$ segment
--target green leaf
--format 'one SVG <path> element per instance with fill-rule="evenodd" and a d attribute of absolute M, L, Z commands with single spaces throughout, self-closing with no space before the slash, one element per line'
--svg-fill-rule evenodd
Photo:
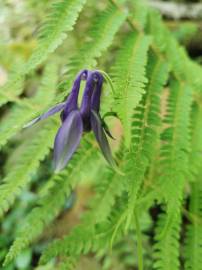
<path fill-rule="evenodd" d="M 123 124 L 124 134 L 126 142 L 127 147 L 131 146 L 130 145 L 131 135 L 131 124 L 133 112 L 136 107 L 140 101 L 142 97 L 145 92 L 145 84 L 147 83 L 147 79 L 145 75 L 145 68 L 147 61 L 147 53 L 149 46 L 150 42 L 150 38 L 142 34 L 131 33 L 124 41 L 116 59 L 115 65 L 113 67 L 113 73 L 115 93 L 115 102 L 116 110 Z"/>
<path fill-rule="evenodd" d="M 50 53 L 52 53 L 64 40 L 67 36 L 67 32 L 71 31 L 75 23 L 80 12 L 85 4 L 86 0 L 57 0 L 52 4 L 52 8 L 50 12 L 47 16 L 39 32 L 38 37 L 38 43 L 36 47 L 26 65 L 26 71 L 27 73 L 34 69 L 46 59 Z"/>

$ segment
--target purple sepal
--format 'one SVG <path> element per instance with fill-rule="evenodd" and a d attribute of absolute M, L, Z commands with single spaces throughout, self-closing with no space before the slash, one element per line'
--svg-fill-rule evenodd
<path fill-rule="evenodd" d="M 103 77 L 100 73 L 96 71 L 95 73 L 94 71 L 94 73 L 97 78 L 96 88 L 95 89 L 92 95 L 91 102 L 91 109 L 98 113 L 100 109 L 100 102 L 102 89 L 103 81 Z"/>
<path fill-rule="evenodd" d="M 58 132 L 55 138 L 54 147 L 54 157 L 55 171 L 57 172 L 63 169 L 71 158 L 74 153 L 79 145 L 81 138 L 83 130 L 83 128 L 82 119 L 79 111 L 77 110 L 73 110 L 67 117 L 58 131 Z"/>
<path fill-rule="evenodd" d="M 63 108 L 64 110 L 65 104 L 65 102 L 58 104 L 55 106 L 49 109 L 48 111 L 36 118 L 31 121 L 23 126 L 23 128 L 26 128 L 31 126 L 38 122 L 47 118 L 53 115 L 58 112 L 60 112 Z"/>
<path fill-rule="evenodd" d="M 78 97 L 80 88 L 81 80 L 86 80 L 88 76 L 88 71 L 86 70 L 82 70 L 77 76 L 73 84 L 73 85 L 72 89 L 69 95 L 66 100 L 66 104 L 65 105 L 64 110 L 61 116 L 61 120 L 64 121 L 71 111 L 79 109 L 78 108 Z"/>
<path fill-rule="evenodd" d="M 116 164 L 112 156 L 112 154 L 105 134 L 103 129 L 101 120 L 98 114 L 93 110 L 91 110 L 91 123 L 92 129 L 94 133 L 101 150 L 105 158 L 108 162 L 113 168 L 116 168 Z"/>

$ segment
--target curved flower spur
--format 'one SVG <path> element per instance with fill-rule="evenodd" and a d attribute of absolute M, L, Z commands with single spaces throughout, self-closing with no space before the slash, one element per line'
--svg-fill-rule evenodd
<path fill-rule="evenodd" d="M 105 158 L 112 167 L 118 172 L 118 169 L 112 155 L 106 135 L 107 134 L 112 137 L 106 125 L 102 120 L 99 113 L 100 109 L 100 100 L 104 78 L 100 71 L 94 71 L 82 70 L 77 76 L 73 84 L 70 94 L 65 102 L 56 105 L 40 116 L 28 123 L 25 127 L 31 126 L 41 120 L 43 120 L 61 111 L 61 118 L 62 124 L 56 135 L 54 145 L 54 159 L 55 171 L 57 172 L 63 169 L 71 158 L 79 145 L 83 133 L 93 131 L 95 135 L 96 139 Z M 86 80 L 86 83 L 80 108 L 78 108 L 78 98 L 81 80 Z"/>

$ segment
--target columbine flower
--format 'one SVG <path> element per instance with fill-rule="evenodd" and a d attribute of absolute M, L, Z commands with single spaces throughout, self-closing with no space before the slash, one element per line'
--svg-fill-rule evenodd
<path fill-rule="evenodd" d="M 106 159 L 112 167 L 116 167 L 115 161 L 113 160 L 109 144 L 106 137 L 105 132 L 110 136 L 111 135 L 106 125 L 102 120 L 99 113 L 100 107 L 100 100 L 103 82 L 103 77 L 100 72 L 83 70 L 78 75 L 75 80 L 70 94 L 65 102 L 56 105 L 40 116 L 28 123 L 26 127 L 30 126 L 41 120 L 45 119 L 54 114 L 61 111 L 61 118 L 62 124 L 57 133 L 54 144 L 54 156 L 55 170 L 59 171 L 64 168 L 78 147 L 83 133 L 93 131 L 103 154 Z M 86 83 L 80 108 L 78 108 L 78 98 L 81 80 L 86 80 Z"/>

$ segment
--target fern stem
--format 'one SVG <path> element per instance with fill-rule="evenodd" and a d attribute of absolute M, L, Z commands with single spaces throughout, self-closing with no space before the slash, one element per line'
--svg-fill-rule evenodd
<path fill-rule="evenodd" d="M 138 264 L 138 268 L 139 270 L 143 270 L 143 251 L 142 240 L 142 236 L 140 227 L 137 213 L 134 214 L 135 229 L 136 227 L 137 237 L 137 248 Z"/>
<path fill-rule="evenodd" d="M 104 79 L 108 82 L 112 91 L 113 95 L 115 94 L 115 90 L 111 79 L 109 75 L 105 72 L 101 70 L 98 70 L 98 72 L 99 72 L 103 75 Z"/>
<path fill-rule="evenodd" d="M 126 20 L 126 21 L 133 31 L 144 34 L 144 30 L 142 28 L 137 22 L 132 19 L 130 15 L 127 15 Z M 156 44 L 153 43 L 150 45 L 153 52 L 161 59 L 165 61 L 167 61 L 166 57 L 164 56 L 156 45 Z M 113 0 L 109 0 L 109 2 L 113 5 L 123 13 L 124 13 L 124 11 L 120 5 L 115 2 L 117 1 Z M 173 72 L 173 75 L 177 80 L 182 81 L 182 79 L 175 73 L 177 72 Z"/>
<path fill-rule="evenodd" d="M 137 31 L 141 33 L 142 32 L 143 34 L 143 29 L 137 24 L 139 23 L 134 22 L 130 17 L 130 15 L 128 15 L 126 19 L 126 20 L 133 30 Z M 119 10 L 122 12 L 124 12 L 124 11 L 120 5 L 115 2 L 117 1 L 111 0 L 108 1 L 113 5 Z"/>

